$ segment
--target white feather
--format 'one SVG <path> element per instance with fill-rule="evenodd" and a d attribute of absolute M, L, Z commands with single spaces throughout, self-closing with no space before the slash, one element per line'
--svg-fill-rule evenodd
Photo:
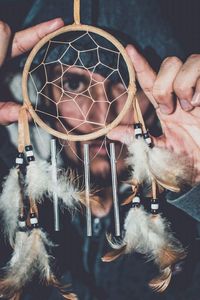
<path fill-rule="evenodd" d="M 153 247 L 154 256 L 157 258 L 158 257 L 158 253 L 163 249 L 161 248 L 167 248 L 167 247 L 172 249 L 178 253 L 184 252 L 184 250 L 181 244 L 174 236 L 171 230 L 169 222 L 159 214 L 151 219 L 151 227 L 158 237 L 160 241 L 160 247 Z"/>
<path fill-rule="evenodd" d="M 49 175 L 50 177 L 49 171 L 50 167 L 49 163 L 48 163 L 44 161 L 33 161 L 32 163 L 31 161 L 27 168 L 26 183 L 27 188 L 26 188 L 28 196 L 38 202 L 42 201 L 44 196 L 48 194 L 48 189 L 51 188 L 52 190 L 52 185 L 49 184 Z"/>
<path fill-rule="evenodd" d="M 20 188 L 18 180 L 18 172 L 16 168 L 12 168 L 10 172 L 3 185 L 3 189 L 2 193 L 0 197 L 0 210 L 2 217 L 3 224 L 3 228 L 6 239 L 8 239 L 11 245 L 13 245 L 16 231 L 18 224 L 18 219 L 20 202 L 21 194 Z"/>
<path fill-rule="evenodd" d="M 141 207 L 139 208 L 131 208 L 128 213 L 124 224 L 125 234 L 123 240 L 119 243 L 111 242 L 110 244 L 113 248 L 117 249 L 121 246 L 126 245 L 125 253 L 129 253 L 136 252 L 143 254 L 150 259 L 156 259 L 158 254 L 163 248 L 166 244 L 166 235 L 160 235 L 161 231 L 157 230 L 156 224 L 152 224 L 152 220 L 150 215 Z"/>
<path fill-rule="evenodd" d="M 31 162 L 27 168 L 27 174 L 26 178 L 27 192 L 28 196 L 35 200 L 35 201 L 40 202 L 44 199 L 45 196 L 53 197 L 55 187 L 59 199 L 60 204 L 66 208 L 72 208 L 79 203 L 80 199 L 79 194 L 80 190 L 76 187 L 74 177 L 70 171 L 64 172 L 58 172 L 57 187 L 53 184 L 51 166 L 49 163 L 41 161 L 35 161 Z"/>
<path fill-rule="evenodd" d="M 74 176 L 71 171 L 69 171 L 62 173 L 58 178 L 58 185 L 57 190 L 58 196 L 62 201 L 62 203 L 65 208 L 69 208 L 71 209 L 77 206 L 77 204 L 80 204 L 80 191 L 75 183 Z"/>
<path fill-rule="evenodd" d="M 127 160 L 128 165 L 130 165 L 132 169 L 132 177 L 138 180 L 139 185 L 140 184 L 144 182 L 149 182 L 151 177 L 151 175 L 149 171 L 147 160 L 147 155 L 149 151 L 149 148 L 146 143 L 143 139 L 135 139 L 133 143 L 129 145 L 128 149 L 129 155 L 128 159 Z"/>
<path fill-rule="evenodd" d="M 48 255 L 46 248 L 46 246 L 51 248 L 54 244 L 50 241 L 49 241 L 45 233 L 43 232 L 39 229 L 33 229 L 30 236 L 29 235 L 28 244 L 29 242 L 31 246 L 32 244 L 32 252 L 29 254 L 32 255 L 34 259 L 34 267 L 37 269 L 40 279 L 45 281 L 47 282 L 51 279 L 52 273 L 50 265 L 50 260 L 51 262 L 52 257 Z"/>
<path fill-rule="evenodd" d="M 192 178 L 191 173 L 191 169 L 186 158 L 183 156 L 178 155 L 166 149 L 157 147 L 149 148 L 145 141 L 142 139 L 136 139 L 128 146 L 129 156 L 127 162 L 132 168 L 132 177 L 138 180 L 139 184 L 145 184 L 149 185 L 154 177 L 164 183 L 169 187 L 167 188 L 174 190 L 173 186 L 181 188 L 182 185 L 186 183 L 191 184 Z"/>
<path fill-rule="evenodd" d="M 186 183 L 191 184 L 192 177 L 191 176 L 191 168 L 190 168 L 187 160 L 184 156 L 178 155 L 177 154 L 166 149 L 157 147 L 153 147 L 148 153 L 148 160 L 150 169 L 153 174 L 159 179 L 166 180 L 171 183 L 173 183 L 180 187 L 182 184 Z"/>
<path fill-rule="evenodd" d="M 14 253 L 13 251 L 12 257 L 9 263 L 9 268 L 15 267 L 16 264 L 21 261 L 21 262 L 23 264 L 23 260 L 22 262 L 21 260 L 24 253 L 24 247 L 26 246 L 28 235 L 28 233 L 26 232 L 17 231 L 16 234 L 15 238 Z"/>
<path fill-rule="evenodd" d="M 142 207 L 138 208 L 131 208 L 129 211 L 125 220 L 124 227 L 125 231 L 124 242 L 126 245 L 126 253 L 130 253 L 134 251 L 141 253 L 146 253 L 148 248 L 148 218 L 147 214 Z"/>
<path fill-rule="evenodd" d="M 52 243 L 48 240 L 44 232 L 39 229 L 33 229 L 30 235 L 26 232 L 17 232 L 15 246 L 14 251 L 12 257 L 10 261 L 5 269 L 6 273 L 4 277 L 0 282 L 0 292 L 6 296 L 11 296 L 18 292 L 28 283 L 32 280 L 33 276 L 37 273 L 42 281 L 47 282 L 51 280 L 53 275 L 50 266 L 50 261 L 51 257 L 47 253 L 45 246 L 51 247 Z"/>

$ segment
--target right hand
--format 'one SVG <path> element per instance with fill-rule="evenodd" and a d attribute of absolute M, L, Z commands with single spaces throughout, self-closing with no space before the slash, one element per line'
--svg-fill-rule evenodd
<path fill-rule="evenodd" d="M 10 28 L 7 24 L 0 20 L 0 68 L 4 64 L 6 59 L 8 55 L 8 49 L 11 49 L 11 58 L 18 56 L 28 51 L 36 45 L 39 41 L 41 39 L 48 34 L 60 28 L 64 25 L 63 20 L 59 18 L 49 21 L 45 22 L 24 30 L 18 32 L 14 34 L 14 37 L 12 37 Z M 18 119 L 19 109 L 22 106 L 14 102 L 9 101 L 5 101 L 2 99 L 0 94 L 0 125 L 8 125 L 14 122 L 17 122 Z"/>

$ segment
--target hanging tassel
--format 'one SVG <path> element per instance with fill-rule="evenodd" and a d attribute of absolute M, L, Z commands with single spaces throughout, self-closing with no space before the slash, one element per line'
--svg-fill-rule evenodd
<path fill-rule="evenodd" d="M 35 228 L 31 231 L 30 235 L 26 232 L 18 232 L 16 236 L 16 240 L 15 249 L 11 260 L 6 268 L 6 274 L 3 279 L 0 280 L 0 293 L 5 297 L 9 299 L 16 299 L 11 297 L 17 297 L 21 294 L 23 289 L 33 278 L 37 274 L 39 277 L 41 282 L 45 284 L 54 286 L 59 289 L 65 298 L 66 299 L 78 299 L 74 294 L 65 292 L 60 284 L 53 274 L 51 269 L 50 264 L 52 257 L 47 254 L 46 247 L 50 248 L 54 245 L 49 241 L 46 235 L 40 228 Z M 36 224 L 35 221 L 31 220 Z"/>
<path fill-rule="evenodd" d="M 134 117 L 136 124 L 134 125 L 135 131 L 135 138 L 140 140 L 140 149 L 138 145 L 130 145 L 128 148 L 130 155 L 129 163 L 135 168 L 134 164 L 136 164 L 136 169 L 136 173 L 143 173 L 146 169 L 146 176 L 147 177 L 143 176 L 144 179 L 148 181 L 149 179 L 153 178 L 163 187 L 174 192 L 178 192 L 187 184 L 191 184 L 192 180 L 192 171 L 190 167 L 186 158 L 172 152 L 167 149 L 162 148 L 154 146 L 153 145 L 151 138 L 145 126 L 143 118 L 139 104 L 136 97 L 133 102 L 134 112 Z M 144 167 L 136 163 L 136 160 L 141 160 L 143 155 L 143 161 Z M 138 128 L 138 124 L 140 124 L 140 128 Z M 140 155 L 139 148 L 141 152 L 141 157 Z M 137 168 L 139 166 L 139 171 Z M 136 149 L 133 148 L 136 147 Z"/>
<path fill-rule="evenodd" d="M 3 190 L 0 199 L 0 211 L 2 216 L 2 220 L 3 224 L 2 225 L 5 237 L 13 247 L 18 221 L 18 214 L 20 205 L 21 195 L 21 190 L 19 184 L 18 174 L 18 170 L 16 168 L 12 168 L 14 169 L 11 169 L 9 174 L 3 185 Z"/>
<path fill-rule="evenodd" d="M 154 147 L 148 151 L 147 156 L 148 161 L 149 171 L 159 184 L 165 188 L 174 192 L 178 192 L 187 184 L 191 184 L 191 180 L 192 178 L 191 173 L 191 169 L 188 164 L 185 158 L 177 155 L 178 154 L 173 153 L 168 150 L 157 147 Z"/>
<path fill-rule="evenodd" d="M 15 235 L 18 225 L 18 216 L 20 208 L 23 207 L 23 186 L 22 188 L 23 182 L 23 176 L 21 172 L 21 168 L 23 167 L 24 161 L 24 157 L 23 152 L 19 152 L 16 158 L 16 167 L 12 168 L 3 185 L 2 193 L 0 197 L 0 210 L 2 218 L 3 224 L 3 230 L 6 240 L 8 240 L 11 246 L 15 245 L 14 244 Z"/>
<path fill-rule="evenodd" d="M 132 207 L 129 211 L 125 220 L 124 226 L 125 234 L 123 240 L 118 242 L 114 241 L 109 238 L 109 242 L 112 248 L 116 249 L 116 251 L 112 251 L 112 256 L 110 252 L 102 258 L 103 261 L 108 262 L 118 257 L 122 254 L 129 254 L 135 251 L 142 254 L 148 254 L 150 245 L 149 244 L 150 240 L 149 239 L 149 216 L 140 204 L 140 198 L 137 194 L 132 200 Z M 121 248 L 121 253 L 120 251 Z"/>
<path fill-rule="evenodd" d="M 10 261 L 4 269 L 5 274 L 1 280 L 0 278 L 0 294 L 4 297 L 10 299 L 16 296 L 21 294 L 21 290 L 24 284 L 24 282 L 27 282 L 29 277 L 31 276 L 30 269 L 30 260 L 26 258 L 27 251 L 27 247 L 28 233 L 26 232 L 17 232 L 16 236 L 16 240 L 12 257 Z"/>
<path fill-rule="evenodd" d="M 161 275 L 150 281 L 149 285 L 152 289 L 158 292 L 164 291 L 169 285 L 172 274 L 172 265 L 186 257 L 186 253 L 181 244 L 173 235 L 170 229 L 170 226 L 166 219 L 162 217 L 159 213 L 159 202 L 157 198 L 157 185 L 155 179 L 152 182 L 152 191 L 153 197 L 151 201 L 151 211 L 152 215 L 151 220 L 151 227 L 153 231 L 157 234 L 160 241 L 154 251 L 155 262 L 159 267 Z"/>
<path fill-rule="evenodd" d="M 150 148 L 147 144 L 143 139 L 138 139 L 133 142 L 128 148 L 129 153 L 129 157 L 127 160 L 128 165 L 130 165 L 133 170 L 132 173 L 132 178 L 137 179 L 140 184 L 142 183 L 149 187 L 152 177 L 163 187 L 174 192 L 179 192 L 187 182 L 187 184 L 191 183 L 191 170 L 188 165 L 184 158 L 181 158 L 176 155 L 168 150 L 156 147 Z"/>
<path fill-rule="evenodd" d="M 26 183 L 26 189 L 27 195 L 32 195 L 33 199 L 37 199 L 37 203 L 39 203 L 43 202 L 44 198 L 49 195 L 49 186 L 50 188 L 49 179 L 50 173 L 49 171 L 50 167 L 49 163 L 42 161 L 33 161 L 27 166 Z"/>
<path fill-rule="evenodd" d="M 160 276 L 153 280 L 148 284 L 157 291 L 163 291 L 169 284 L 171 276 L 171 266 L 178 261 L 185 258 L 185 252 L 180 244 L 169 231 L 167 223 L 160 216 L 152 217 L 140 206 L 140 200 L 137 195 L 133 200 L 133 206 L 128 213 L 124 224 L 125 234 L 123 240 L 119 242 L 113 241 L 109 236 L 109 243 L 115 250 L 108 253 L 101 259 L 105 262 L 110 262 L 117 258 L 123 254 L 129 254 L 135 252 L 137 252 L 145 255 L 148 260 L 153 260 L 159 267 L 161 274 Z M 154 202 L 152 206 L 154 210 L 157 204 Z"/>

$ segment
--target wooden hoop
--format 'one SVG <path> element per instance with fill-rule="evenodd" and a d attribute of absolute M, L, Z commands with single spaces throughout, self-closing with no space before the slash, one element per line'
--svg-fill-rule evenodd
<path fill-rule="evenodd" d="M 77 12 L 80 4 L 79 0 L 74 2 L 74 5 L 78 5 L 75 11 L 74 15 L 75 19 L 75 23 L 64 27 L 44 37 L 32 50 L 27 60 L 23 71 L 22 80 L 22 91 L 24 102 L 24 104 L 35 122 L 46 131 L 52 135 L 57 137 L 61 139 L 72 141 L 85 141 L 95 139 L 101 136 L 105 135 L 112 129 L 118 125 L 127 112 L 131 105 L 136 93 L 135 76 L 135 72 L 131 61 L 129 57 L 121 43 L 110 34 L 101 29 L 91 26 L 87 25 L 83 25 L 77 24 L 78 20 L 80 21 L 80 16 Z M 90 32 L 94 33 L 103 37 L 114 45 L 120 52 L 126 64 L 128 69 L 129 77 L 128 96 L 125 104 L 123 108 L 117 117 L 109 124 L 103 128 L 95 132 L 87 134 L 81 135 L 75 135 L 63 133 L 57 131 L 49 126 L 37 115 L 32 106 L 30 99 L 28 95 L 28 81 L 29 71 L 32 63 L 39 50 L 50 40 L 59 35 L 68 32 L 72 32 L 75 31 L 83 31 Z"/>
<path fill-rule="evenodd" d="M 80 0 L 74 0 L 74 23 L 78 25 L 79 23 L 80 25 Z"/>

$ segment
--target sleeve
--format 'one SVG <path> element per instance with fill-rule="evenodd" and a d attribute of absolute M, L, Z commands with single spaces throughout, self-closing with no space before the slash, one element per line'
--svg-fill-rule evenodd
<path fill-rule="evenodd" d="M 178 195 L 175 193 L 169 192 L 167 195 L 167 202 L 172 205 L 185 212 L 189 215 L 194 219 L 199 222 L 200 222 L 200 184 L 195 186 L 194 187 L 185 193 L 181 195 L 180 194 Z"/>

